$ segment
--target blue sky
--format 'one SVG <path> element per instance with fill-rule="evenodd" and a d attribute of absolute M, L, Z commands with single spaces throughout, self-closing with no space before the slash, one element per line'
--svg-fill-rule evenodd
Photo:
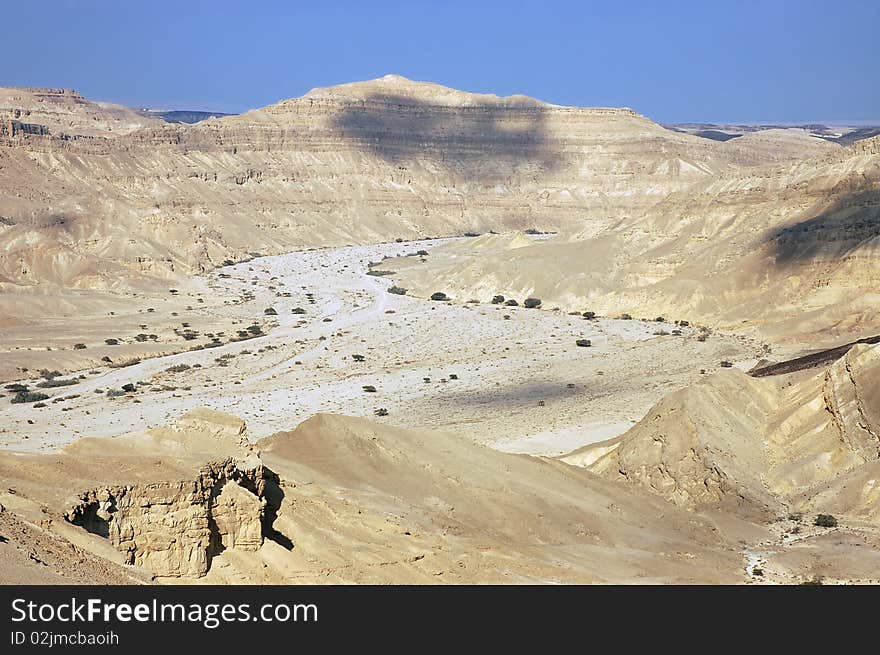
<path fill-rule="evenodd" d="M 4 62 L 0 85 L 74 87 L 89 97 L 137 106 L 237 112 L 302 94 L 311 88 L 395 73 L 467 90 L 502 94 L 524 93 L 553 103 L 586 106 L 629 106 L 658 121 L 880 121 L 880 0 L 649 1 L 606 2 L 547 0 L 529 2 L 332 0 L 239 2 L 90 0 L 0 0 L 3 15 L 17 17 L 3 27 Z"/>

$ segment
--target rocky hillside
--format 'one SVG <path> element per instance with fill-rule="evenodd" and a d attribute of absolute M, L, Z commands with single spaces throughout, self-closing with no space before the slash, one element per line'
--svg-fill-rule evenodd
<path fill-rule="evenodd" d="M 562 458 L 569 463 L 580 464 L 605 477 L 630 482 L 649 489 L 684 507 L 726 506 L 778 515 L 786 511 L 819 512 L 832 510 L 864 520 L 879 520 L 873 477 L 880 465 L 880 347 L 860 344 L 820 373 L 801 377 L 796 374 L 781 377 L 752 378 L 736 370 L 721 372 L 665 398 L 627 433 L 611 441 L 583 448 Z"/>
<path fill-rule="evenodd" d="M 384 266 L 399 272 L 395 282 L 421 296 L 441 289 L 454 297 L 490 299 L 495 293 L 517 298 L 537 295 L 547 305 L 613 316 L 625 314 L 652 319 L 659 316 L 730 327 L 757 327 L 771 340 L 811 335 L 834 344 L 850 335 L 873 334 L 880 325 L 876 284 L 879 275 L 877 249 L 880 228 L 880 139 L 875 138 L 798 162 L 728 171 L 697 181 L 685 189 L 666 193 L 644 213 L 620 220 L 597 233 L 584 229 L 510 252 L 503 249 L 476 258 L 459 248 L 435 252 L 428 262 L 400 261 Z"/>
<path fill-rule="evenodd" d="M 536 227 L 591 235 L 621 221 L 640 217 L 665 197 L 739 168 L 767 162 L 768 149 L 725 144 L 669 131 L 630 110 L 559 107 L 523 97 L 502 98 L 460 92 L 391 75 L 378 80 L 323 89 L 255 111 L 191 125 L 168 125 L 136 114 L 126 123 L 116 109 L 96 106 L 71 92 L 4 90 L 10 118 L 0 139 L 0 279 L 6 291 L 47 284 L 110 290 L 144 287 L 178 275 L 198 272 L 254 252 L 275 253 L 301 247 Z M 812 142 L 806 150 L 796 143 L 773 150 L 771 159 L 799 158 L 818 147 Z"/>

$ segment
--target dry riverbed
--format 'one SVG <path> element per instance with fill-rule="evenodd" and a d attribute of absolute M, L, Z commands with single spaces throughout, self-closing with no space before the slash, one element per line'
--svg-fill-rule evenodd
<path fill-rule="evenodd" d="M 393 425 L 463 431 L 477 440 L 513 452 L 556 454 L 621 433 L 662 396 L 718 368 L 722 360 L 746 362 L 758 356 L 761 345 L 742 335 L 715 332 L 702 341 L 696 328 L 684 327 L 679 335 L 669 334 L 676 326 L 635 320 L 587 319 L 546 308 L 536 309 L 492 305 L 487 297 L 479 304 L 427 300 L 388 293 L 393 279 L 367 274 L 370 263 L 437 246 L 441 240 L 325 249 L 259 258 L 197 277 L 174 307 L 185 303 L 201 318 L 182 321 L 157 307 L 150 315 L 169 335 L 167 350 L 181 349 L 180 336 L 187 328 L 199 332 L 193 343 L 212 346 L 163 356 L 165 346 L 126 342 L 134 355 L 111 349 L 116 361 L 56 377 L 79 380 L 69 386 L 36 389 L 32 371 L 15 381 L 50 396 L 41 403 L 10 404 L 11 390 L 0 401 L 0 448 L 47 452 L 83 436 L 115 436 L 166 423 L 198 405 L 219 409 L 246 419 L 252 440 L 289 428 L 318 412 L 377 417 Z M 577 339 L 590 339 L 591 347 L 577 347 Z M 122 367 L 126 357 L 143 360 Z M 205 337 L 205 324 L 217 327 Z"/>

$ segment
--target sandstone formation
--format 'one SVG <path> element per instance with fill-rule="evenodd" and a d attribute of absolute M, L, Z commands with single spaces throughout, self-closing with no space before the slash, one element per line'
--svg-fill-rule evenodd
<path fill-rule="evenodd" d="M 8 512 L 49 536 L 67 540 L 133 575 L 153 574 L 159 582 L 336 582 L 381 583 L 658 581 L 679 582 L 733 582 L 741 579 L 739 547 L 717 534 L 708 519 L 692 515 L 638 489 L 604 481 L 576 467 L 549 460 L 500 453 L 457 435 L 397 429 L 358 419 L 320 414 L 294 430 L 259 442 L 260 451 L 240 446 L 232 417 L 202 410 L 186 417 L 186 424 L 113 440 L 84 439 L 54 455 L 0 454 L 0 473 L 10 490 L 0 494 Z"/>
<path fill-rule="evenodd" d="M 252 252 L 277 253 L 298 247 L 526 228 L 567 229 L 590 235 L 628 218 L 640 217 L 669 193 L 685 191 L 695 183 L 768 160 L 766 152 L 672 132 L 627 109 L 585 109 L 553 106 L 524 97 L 501 98 L 460 92 L 389 75 L 378 80 L 323 89 L 255 111 L 191 125 L 168 125 L 147 119 L 141 130 L 121 130 L 117 113 L 100 114 L 98 108 L 70 92 L 5 90 L 6 105 L 52 109 L 9 110 L 20 127 L 8 129 L 0 148 L 0 280 L 5 291 L 26 291 L 47 283 L 79 288 L 119 291 L 214 267 L 229 259 L 240 260 Z M 798 146 L 774 150 L 771 160 L 805 155 Z M 87 103 L 90 130 L 57 116 L 81 116 Z"/>
<path fill-rule="evenodd" d="M 570 463 L 581 465 L 609 479 L 619 479 L 645 487 L 679 505 L 692 508 L 723 507 L 747 513 L 821 512 L 830 509 L 868 520 L 876 520 L 877 512 L 871 503 L 876 494 L 873 476 L 880 461 L 880 347 L 859 344 L 823 371 L 757 379 L 732 369 L 708 377 L 705 381 L 672 394 L 656 405 L 633 429 L 613 440 L 577 450 L 561 459 Z"/>
<path fill-rule="evenodd" d="M 706 177 L 684 190 L 667 193 L 647 211 L 621 220 L 595 234 L 589 227 L 511 252 L 500 250 L 475 257 L 461 247 L 436 252 L 428 262 L 402 261 L 387 264 L 398 273 L 394 282 L 424 297 L 439 285 L 460 297 L 491 298 L 494 293 L 517 297 L 536 296 L 566 309 L 594 311 L 601 315 L 663 316 L 733 328 L 757 328 L 770 340 L 811 339 L 834 345 L 849 336 L 872 336 L 880 327 L 876 286 L 878 275 L 877 241 L 880 231 L 880 140 L 874 137 L 823 156 L 794 163 L 753 168 Z"/>

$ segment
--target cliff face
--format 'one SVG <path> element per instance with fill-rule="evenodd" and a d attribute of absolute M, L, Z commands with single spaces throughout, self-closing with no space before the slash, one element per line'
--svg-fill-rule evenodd
<path fill-rule="evenodd" d="M 143 566 L 160 576 L 181 577 L 203 577 L 208 571 L 213 557 L 227 549 L 253 552 L 259 549 L 279 506 L 267 506 L 266 493 L 278 488 L 278 477 L 256 461 L 242 462 L 228 459 L 221 462 L 210 462 L 202 467 L 195 479 L 176 483 L 169 482 L 143 485 L 100 487 L 81 494 L 77 501 L 64 515 L 65 520 L 106 538 L 124 555 L 124 563 Z"/>
<path fill-rule="evenodd" d="M 723 172 L 765 161 L 765 155 L 666 130 L 630 110 L 557 107 L 522 97 L 503 98 L 471 94 L 391 76 L 375 81 L 324 89 L 253 112 L 189 125 L 150 124 L 122 136 L 49 128 L 50 135 L 19 132 L 4 139 L 0 148 L 0 217 L 0 281 L 18 285 L 58 284 L 96 288 L 154 283 L 163 278 L 200 271 L 251 252 L 275 253 L 298 247 L 535 227 L 592 234 L 620 220 L 641 215 L 666 195 Z M 64 227 L 49 219 L 64 216 Z"/>

